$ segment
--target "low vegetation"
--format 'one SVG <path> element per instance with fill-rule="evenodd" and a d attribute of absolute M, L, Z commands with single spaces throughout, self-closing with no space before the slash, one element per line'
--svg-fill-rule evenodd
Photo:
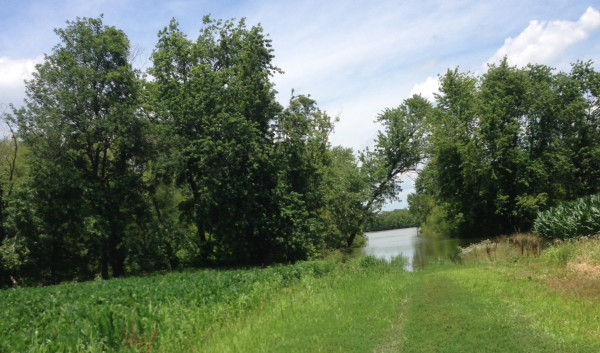
<path fill-rule="evenodd" d="M 600 241 L 599 236 L 544 243 L 540 237 L 522 234 L 477 244 L 463 250 L 461 264 L 443 261 L 431 264 L 418 272 L 405 272 L 403 259 L 398 258 L 389 263 L 370 257 L 355 258 L 345 261 L 338 258 L 263 269 L 189 272 L 83 283 L 67 283 L 50 287 L 10 289 L 0 292 L 0 351 L 47 352 L 315 352 L 454 352 L 477 351 L 513 352 L 597 352 L 600 348 Z"/>
<path fill-rule="evenodd" d="M 534 231 L 542 237 L 553 239 L 565 239 L 596 234 L 600 231 L 600 194 L 584 196 L 571 202 L 565 202 L 547 210 L 539 213 L 534 223 Z"/>
<path fill-rule="evenodd" d="M 320 277 L 332 271 L 334 267 L 330 262 L 305 262 L 294 265 L 260 269 L 171 273 L 146 277 L 116 279 L 108 281 L 98 280 L 85 283 L 69 283 L 39 288 L 23 288 L 0 291 L 0 352 L 110 352 L 149 351 L 190 352 L 189 348 L 205 340 L 222 326 L 233 321 L 243 313 L 259 306 L 283 288 L 307 277 Z"/>

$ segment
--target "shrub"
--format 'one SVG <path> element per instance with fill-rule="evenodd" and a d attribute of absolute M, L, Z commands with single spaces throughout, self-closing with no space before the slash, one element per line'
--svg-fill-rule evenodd
<path fill-rule="evenodd" d="M 534 232 L 543 237 L 553 239 L 565 239 L 596 234 L 600 232 L 600 194 L 586 196 L 570 202 L 566 202 L 542 212 L 538 213 L 537 217 L 534 223 Z"/>

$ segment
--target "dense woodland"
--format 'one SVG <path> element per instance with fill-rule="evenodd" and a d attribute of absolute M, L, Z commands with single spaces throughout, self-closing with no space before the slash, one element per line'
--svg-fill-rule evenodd
<path fill-rule="evenodd" d="M 292 95 L 285 108 L 276 101 L 271 76 L 281 70 L 272 64 L 273 54 L 270 41 L 259 26 L 247 27 L 244 22 L 205 19 L 197 40 L 189 39 L 174 20 L 158 34 L 158 42 L 151 55 L 152 66 L 145 74 L 132 68 L 132 52 L 126 35 L 120 30 L 104 24 L 102 17 L 78 19 L 55 31 L 60 40 L 26 84 L 25 106 L 5 110 L 2 117 L 12 133 L 2 143 L 3 160 L 0 199 L 0 281 L 3 286 L 18 284 L 49 284 L 64 281 L 111 277 L 194 266 L 233 266 L 296 262 L 333 249 L 349 246 L 362 235 L 361 224 L 400 188 L 396 176 L 414 167 L 421 156 L 421 116 L 414 113 L 412 104 L 384 111 L 378 118 L 384 127 L 372 150 L 356 154 L 348 148 L 332 147 L 329 141 L 334 121 L 309 97 Z M 416 108 L 429 105 L 424 99 L 415 97 Z"/>
<path fill-rule="evenodd" d="M 590 62 L 577 62 L 568 74 L 544 66 L 510 67 L 505 60 L 480 77 L 450 69 L 441 79 L 441 92 L 434 103 L 416 95 L 375 117 L 382 128 L 371 149 L 357 151 L 329 144 L 335 121 L 308 96 L 291 96 L 285 107 L 276 101 L 272 75 L 281 71 L 273 65 L 273 50 L 261 27 L 204 18 L 198 39 L 189 39 L 174 20 L 159 33 L 147 73 L 136 70 L 131 65 L 133 55 L 126 34 L 103 23 L 103 17 L 78 19 L 55 31 L 60 41 L 27 83 L 24 107 L 3 110 L 2 119 L 10 131 L 0 146 L 3 161 L 0 188 L 0 286 L 59 283 L 63 281 L 113 277 L 187 267 L 257 265 L 295 262 L 353 244 L 371 217 L 388 200 L 397 199 L 401 174 L 421 168 L 416 192 L 409 200 L 412 216 L 428 231 L 449 234 L 491 234 L 529 229 L 537 212 L 564 201 L 600 191 L 600 113 L 598 106 L 600 75 Z"/>
<path fill-rule="evenodd" d="M 523 68 L 510 67 L 505 60 L 497 65 L 490 66 L 485 74 L 478 76 L 452 69 L 440 78 L 440 93 L 427 120 L 428 141 L 423 169 L 416 183 L 417 193 L 409 197 L 410 208 L 423 225 L 423 232 L 435 233 L 486 236 L 529 230 L 538 212 L 557 205 L 564 201 L 600 192 L 600 73 L 595 70 L 592 62 L 578 62 L 573 64 L 570 72 L 556 72 L 547 66 L 531 64 Z"/>

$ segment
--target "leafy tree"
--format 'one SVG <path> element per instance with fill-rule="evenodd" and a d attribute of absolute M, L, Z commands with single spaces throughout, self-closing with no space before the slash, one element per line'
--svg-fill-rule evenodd
<path fill-rule="evenodd" d="M 274 140 L 274 159 L 278 162 L 273 170 L 277 172 L 278 178 L 274 202 L 278 205 L 279 211 L 278 219 L 280 238 L 285 239 L 284 234 L 289 238 L 282 242 L 283 247 L 279 252 L 287 255 L 279 260 L 293 260 L 303 259 L 333 245 L 325 231 L 326 226 L 321 216 L 327 206 L 327 174 L 331 169 L 332 157 L 330 151 L 329 135 L 333 130 L 333 122 L 327 114 L 319 109 L 316 102 L 307 96 L 292 96 L 288 106 L 273 124 Z"/>
<path fill-rule="evenodd" d="M 18 113 L 19 132 L 30 150 L 31 180 L 28 186 L 31 205 L 27 206 L 39 220 L 39 234 L 23 234 L 37 250 L 37 265 L 48 270 L 52 282 L 75 275 L 87 278 L 99 269 L 105 279 L 111 274 L 116 277 L 125 274 L 125 260 L 128 254 L 125 242 L 128 228 L 144 211 L 143 201 L 140 197 L 141 183 L 146 151 L 145 134 L 146 122 L 138 112 L 140 83 L 136 74 L 128 62 L 129 42 L 123 31 L 104 25 L 101 17 L 96 19 L 86 18 L 67 23 L 67 28 L 55 30 L 61 41 L 37 68 L 32 80 L 26 84 L 26 108 Z"/>
<path fill-rule="evenodd" d="M 348 237 L 352 234 L 361 234 L 361 225 L 356 221 L 364 215 L 364 204 L 370 195 L 370 184 L 361 170 L 352 149 L 337 146 L 330 149 L 331 162 L 327 167 L 324 175 L 325 199 L 325 205 L 320 216 L 323 226 L 322 230 L 326 248 L 333 249 L 342 248 L 348 246 Z"/>
<path fill-rule="evenodd" d="M 14 276 L 11 280 L 9 273 L 6 258 L 10 253 L 7 248 L 9 248 L 9 244 L 3 244 L 7 236 L 7 226 L 6 221 L 7 215 L 7 211 L 10 206 L 9 202 L 12 196 L 14 187 L 14 180 L 17 175 L 17 157 L 19 154 L 19 146 L 13 120 L 11 116 L 7 113 L 5 107 L 0 107 L 0 119 L 6 127 L 5 133 L 7 133 L 6 137 L 0 141 L 0 245 L 4 251 L 0 255 L 0 288 L 9 285 L 14 281 Z"/>
<path fill-rule="evenodd" d="M 597 90 L 594 86 L 599 77 L 590 62 L 574 64 L 571 74 L 557 73 L 547 66 L 531 64 L 523 68 L 509 67 L 506 59 L 497 65 L 491 65 L 481 78 L 449 70 L 440 80 L 440 94 L 437 98 L 437 104 L 428 117 L 430 131 L 427 164 L 418 182 L 418 194 L 413 197 L 413 204 L 427 228 L 438 229 L 451 234 L 473 235 L 506 233 L 517 230 L 528 230 L 538 212 L 558 202 L 597 190 L 598 123 L 597 116 Z M 434 200 L 434 207 L 424 207 L 428 200 Z M 425 218 L 423 212 L 430 214 Z"/>
<path fill-rule="evenodd" d="M 600 72 L 596 72 L 591 61 L 583 62 L 579 61 L 573 65 L 569 77 L 577 86 L 580 99 L 576 120 L 576 124 L 571 125 L 575 132 L 570 144 L 575 153 L 574 161 L 576 184 L 580 186 L 576 196 L 582 196 L 600 192 L 600 76 Z"/>
<path fill-rule="evenodd" d="M 157 100 L 162 103 L 155 110 L 173 137 L 173 155 L 177 161 L 176 171 L 178 184 L 184 187 L 184 200 L 179 204 L 183 214 L 195 227 L 197 234 L 195 239 L 200 262 L 213 261 L 220 263 L 260 263 L 295 259 L 305 256 L 306 245 L 299 231 L 318 206 L 318 193 L 312 185 L 318 184 L 317 171 L 321 162 L 311 159 L 322 153 L 323 145 L 311 134 L 327 133 L 327 122 L 318 120 L 323 116 L 306 96 L 293 99 L 288 110 L 284 112 L 276 100 L 270 76 L 279 70 L 271 64 L 273 58 L 270 43 L 259 27 L 247 28 L 244 22 L 217 21 L 204 17 L 204 28 L 196 41 L 188 40 L 175 21 L 159 33 L 159 42 L 153 54 L 153 67 L 150 73 L 155 77 Z"/>
<path fill-rule="evenodd" d="M 366 179 L 371 183 L 369 192 L 364 204 L 361 216 L 357 218 L 355 230 L 347 237 L 347 245 L 350 246 L 364 223 L 376 210 L 380 209 L 385 200 L 391 200 L 396 199 L 401 187 L 398 176 L 410 171 L 415 171 L 423 156 L 425 125 L 425 119 L 429 114 L 432 108 L 430 103 L 420 96 L 416 95 L 406 100 L 397 108 L 385 110 L 376 120 L 383 125 L 383 131 L 379 132 L 374 150 L 363 152 L 360 157 L 361 171 Z"/>

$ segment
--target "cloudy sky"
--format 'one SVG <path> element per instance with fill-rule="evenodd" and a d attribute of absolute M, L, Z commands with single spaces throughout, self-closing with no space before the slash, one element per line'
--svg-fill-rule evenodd
<path fill-rule="evenodd" d="M 141 68 L 148 68 L 148 59 L 156 43 L 158 32 L 174 17 L 191 39 L 198 34 L 205 14 L 224 19 L 246 17 L 248 26 L 260 23 L 273 42 L 275 62 L 285 73 L 274 78 L 280 102 L 285 105 L 293 88 L 297 94 L 310 94 L 324 110 L 340 119 L 332 139 L 333 144 L 361 149 L 372 144 L 378 127 L 372 122 L 384 108 L 397 106 L 415 92 L 430 98 L 437 87 L 437 76 L 452 68 L 478 73 L 484 72 L 488 63 L 495 63 L 506 55 L 512 65 L 523 65 L 529 62 L 546 64 L 561 70 L 568 70 L 571 63 L 579 59 L 596 61 L 595 66 L 600 66 L 600 0 L 530 0 L 476 1 L 384 0 L 380 1 L 322 0 L 266 1 L 203 0 L 155 1 L 127 0 L 0 0 L 0 105 L 21 103 L 24 96 L 23 79 L 29 79 L 35 65 L 59 42 L 53 30 L 78 17 L 96 17 L 104 13 L 104 23 L 124 30 L 132 44 L 144 50 L 135 65 Z M 411 181 L 407 179 L 405 191 L 411 192 Z M 404 202 L 389 207 L 404 206 Z"/>

